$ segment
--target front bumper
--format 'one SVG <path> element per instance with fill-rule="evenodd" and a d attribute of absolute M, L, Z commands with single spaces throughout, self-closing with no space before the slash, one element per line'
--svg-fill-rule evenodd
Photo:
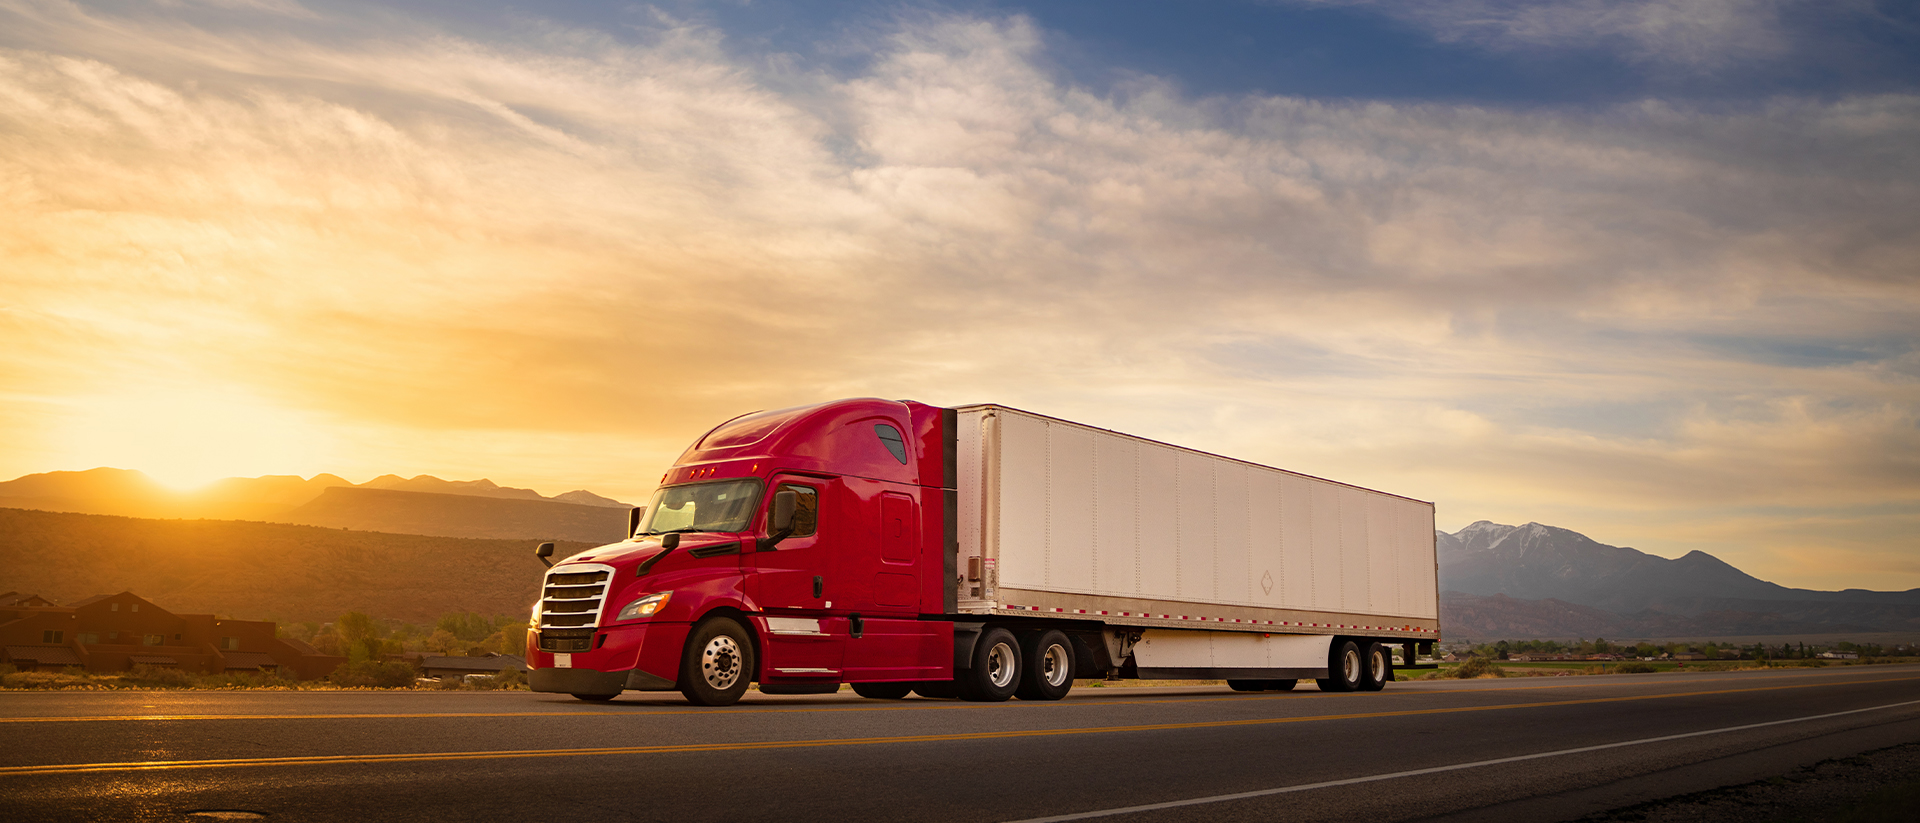
<path fill-rule="evenodd" d="M 684 623 L 639 623 L 597 629 L 592 650 L 561 654 L 538 650 L 537 637 L 530 637 L 528 662 L 530 667 L 529 686 L 535 692 L 604 695 L 617 694 L 624 690 L 665 691 L 674 690 L 684 644 L 692 626 Z"/>
<path fill-rule="evenodd" d="M 607 672 L 580 668 L 558 669 L 533 669 L 529 674 L 529 686 L 532 691 L 572 694 L 597 695 L 616 695 L 625 690 L 654 691 L 670 691 L 675 689 L 675 682 L 640 669 Z"/>

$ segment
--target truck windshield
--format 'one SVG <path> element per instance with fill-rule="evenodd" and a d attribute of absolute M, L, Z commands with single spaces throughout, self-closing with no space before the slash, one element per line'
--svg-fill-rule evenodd
<path fill-rule="evenodd" d="M 757 479 L 739 479 L 666 487 L 657 490 L 647 509 L 646 519 L 638 529 L 638 534 L 658 534 L 677 531 L 738 532 L 746 530 L 761 496 L 762 482 Z"/>

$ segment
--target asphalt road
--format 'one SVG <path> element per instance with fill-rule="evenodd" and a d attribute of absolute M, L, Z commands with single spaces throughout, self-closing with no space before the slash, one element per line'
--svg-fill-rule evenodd
<path fill-rule="evenodd" d="M 696 709 L 671 696 L 636 694 L 605 705 L 521 692 L 0 692 L 0 821 L 249 819 L 195 812 L 253 812 L 274 821 L 493 820 L 550 821 L 1029 821 L 1046 818 L 1132 821 L 1554 820 L 1783 773 L 1798 765 L 1920 739 L 1920 666 L 1858 666 L 1809 670 L 1396 683 L 1374 694 L 1234 693 L 1222 688 L 1078 688 L 1062 702 L 982 704 L 945 700 L 868 701 L 852 696 L 770 697 L 754 693 L 734 708 Z"/>

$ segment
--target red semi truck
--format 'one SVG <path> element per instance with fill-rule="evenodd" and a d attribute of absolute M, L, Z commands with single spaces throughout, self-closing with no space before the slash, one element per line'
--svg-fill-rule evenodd
<path fill-rule="evenodd" d="M 547 570 L 527 645 L 532 690 L 605 701 L 627 690 L 678 691 L 696 705 L 731 705 L 754 683 L 770 694 L 830 693 L 847 683 L 868 698 L 1059 699 L 1077 678 L 1219 678 L 1241 691 L 1290 689 L 1302 678 L 1331 691 L 1378 690 L 1394 677 L 1396 651 L 1408 667 L 1440 637 L 1432 504 L 993 405 L 942 408 L 909 401 L 853 399 L 738 416 L 701 436 L 668 470 L 647 507 L 633 510 L 629 539 L 551 562 L 552 543 L 538 548 Z"/>

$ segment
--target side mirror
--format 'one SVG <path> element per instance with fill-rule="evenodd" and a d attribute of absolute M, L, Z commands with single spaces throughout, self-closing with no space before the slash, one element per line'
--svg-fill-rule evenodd
<path fill-rule="evenodd" d="M 646 507 L 635 507 L 630 510 L 629 525 L 627 534 L 629 538 L 633 537 L 637 531 L 639 525 L 644 518 Z"/>
<path fill-rule="evenodd" d="M 770 532 L 790 532 L 792 528 L 798 500 L 798 494 L 790 489 L 777 492 L 774 496 L 771 509 L 769 527 Z"/>
<path fill-rule="evenodd" d="M 798 493 L 790 489 L 775 492 L 769 511 L 768 536 L 760 540 L 758 548 L 761 552 L 772 550 L 793 531 L 793 523 L 798 500 Z"/>
<path fill-rule="evenodd" d="M 551 542 L 545 542 L 538 545 L 535 554 L 547 567 L 551 568 L 553 564 L 549 559 L 555 551 L 555 544 Z"/>

